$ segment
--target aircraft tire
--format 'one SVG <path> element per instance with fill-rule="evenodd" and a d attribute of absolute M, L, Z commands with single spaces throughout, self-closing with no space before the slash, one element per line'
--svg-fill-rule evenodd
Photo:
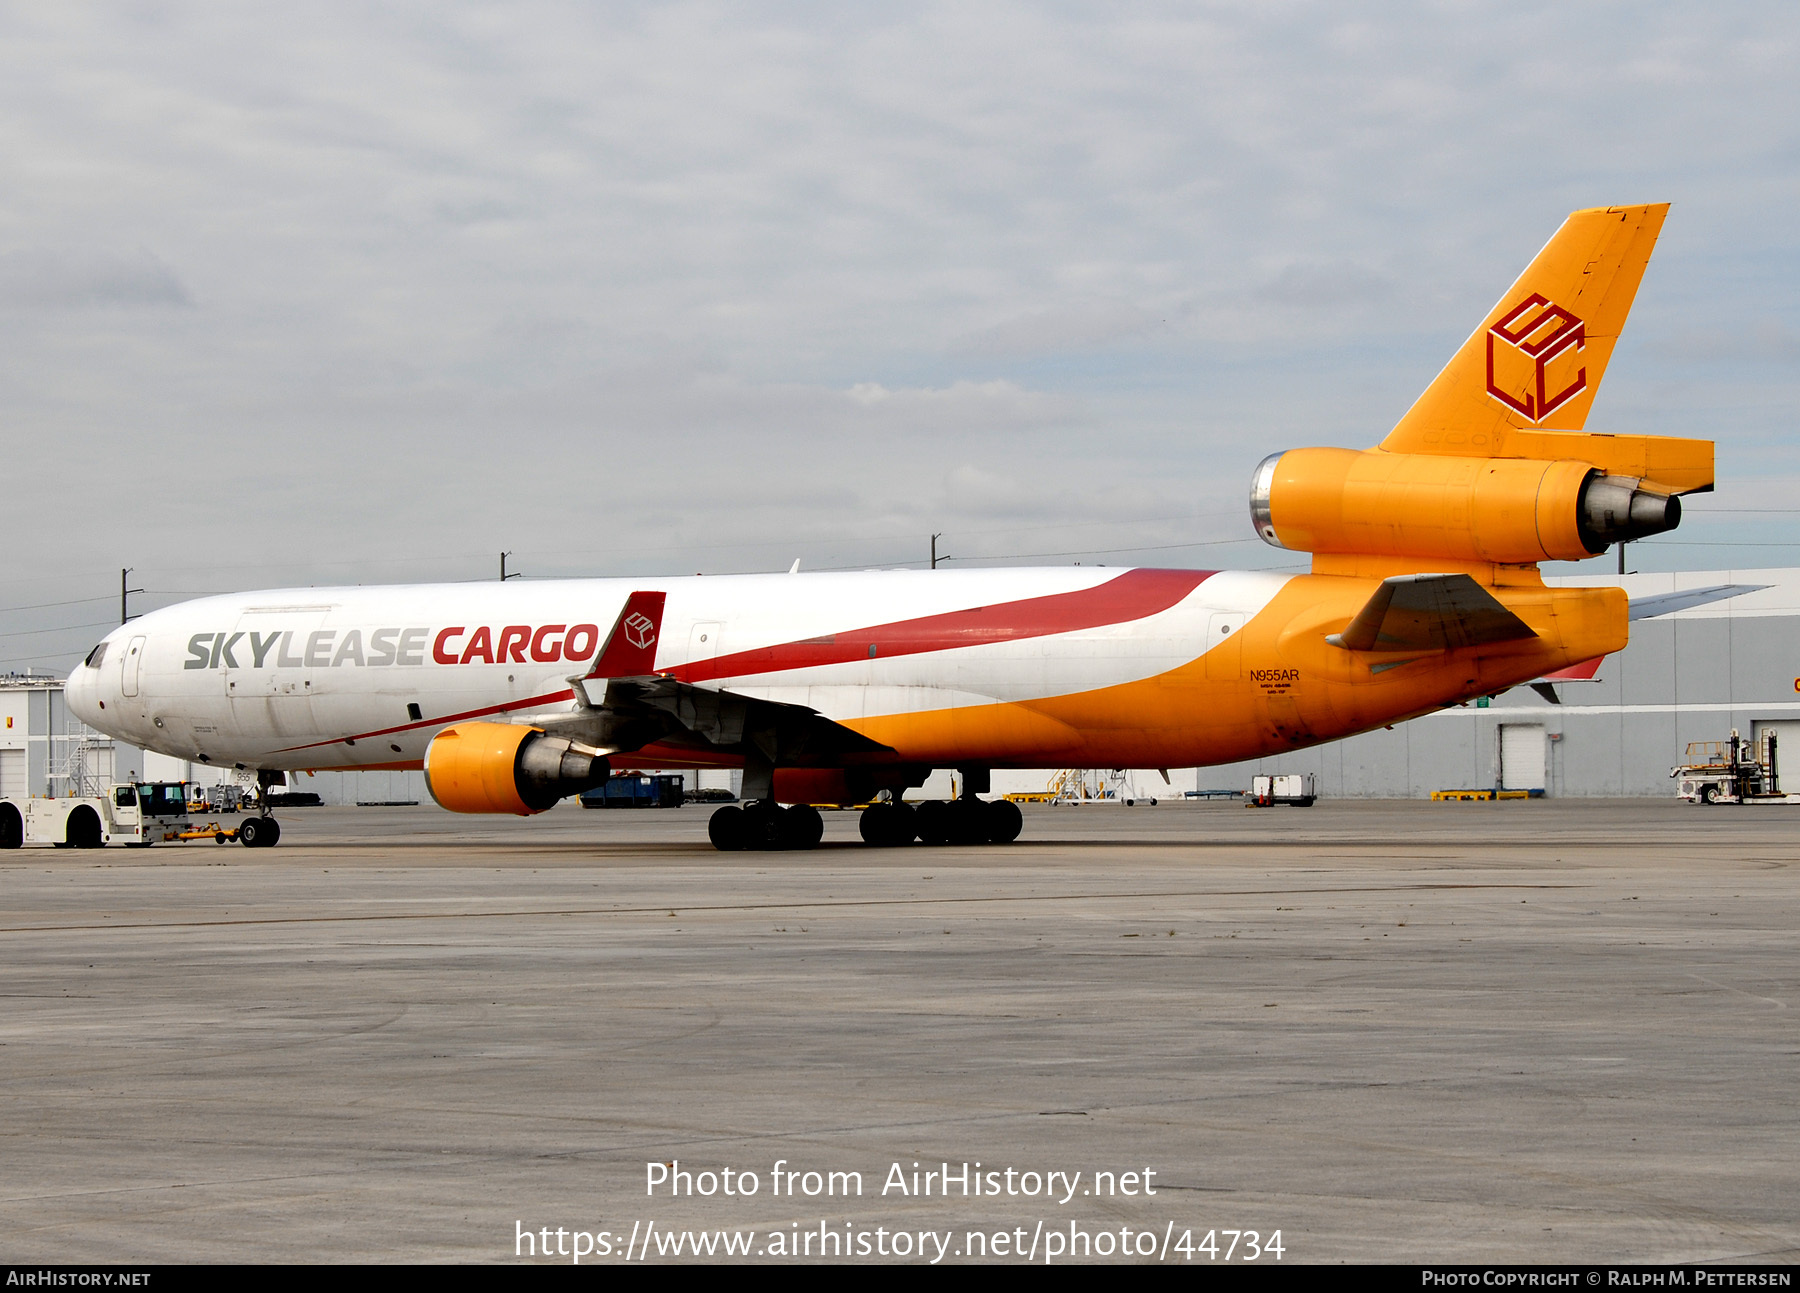
<path fill-rule="evenodd" d="M 263 833 L 262 824 L 265 819 L 259 818 L 252 818 L 240 824 L 237 833 L 237 838 L 240 845 L 249 848 L 261 847 Z"/>
<path fill-rule="evenodd" d="M 709 837 L 715 848 L 721 851 L 741 851 L 748 846 L 747 828 L 743 809 L 735 805 L 729 805 L 715 811 L 709 819 L 708 830 Z"/>
<path fill-rule="evenodd" d="M 801 804 L 787 807 L 782 812 L 783 848 L 804 850 L 816 847 L 822 839 L 824 828 L 823 817 L 814 806 Z"/>
<path fill-rule="evenodd" d="M 998 844 L 1010 843 L 1016 840 L 1022 831 L 1023 822 L 1022 813 L 1017 804 L 1003 799 L 987 803 L 985 815 L 989 841 Z"/>
<path fill-rule="evenodd" d="M 928 800 L 920 804 L 915 811 L 916 831 L 919 841 L 929 846 L 940 846 L 949 842 L 953 831 L 951 805 L 945 801 Z"/>
<path fill-rule="evenodd" d="M 780 806 L 771 801 L 761 801 L 743 809 L 747 843 L 746 847 L 758 850 L 779 850 L 790 846 L 786 843 L 786 816 Z"/>
<path fill-rule="evenodd" d="M 271 817 L 265 817 L 261 819 L 263 821 L 265 837 L 262 847 L 274 847 L 279 843 L 281 836 L 281 828 L 278 821 Z"/>
<path fill-rule="evenodd" d="M 947 803 L 948 841 L 957 845 L 970 845 L 988 843 L 991 836 L 990 819 L 987 813 L 988 804 L 978 799 L 960 799 Z"/>
<path fill-rule="evenodd" d="M 911 806 L 898 802 L 875 804 L 864 810 L 859 821 L 859 832 L 866 843 L 875 847 L 897 847 L 911 844 L 915 836 L 915 813 Z"/>
<path fill-rule="evenodd" d="M 23 846 L 23 829 L 22 818 L 17 808 L 10 804 L 0 804 L 0 849 L 15 849 Z"/>

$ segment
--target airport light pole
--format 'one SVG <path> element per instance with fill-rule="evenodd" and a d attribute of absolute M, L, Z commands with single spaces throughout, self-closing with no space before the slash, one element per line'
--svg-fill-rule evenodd
<path fill-rule="evenodd" d="M 121 625 L 126 624 L 131 617 L 128 611 L 128 598 L 131 593 L 141 593 L 146 591 L 140 588 L 134 589 L 128 586 L 128 578 L 133 568 L 123 568 L 121 572 L 120 601 Z"/>

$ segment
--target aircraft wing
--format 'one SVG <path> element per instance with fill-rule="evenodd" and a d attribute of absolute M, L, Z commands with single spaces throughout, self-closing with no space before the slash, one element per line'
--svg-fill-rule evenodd
<path fill-rule="evenodd" d="M 891 747 L 878 743 L 804 706 L 750 697 L 682 682 L 661 674 L 577 681 L 575 709 L 536 713 L 517 720 L 611 753 L 626 753 L 654 744 L 777 761 L 785 765 L 834 760 L 846 755 L 892 753 Z"/>
<path fill-rule="evenodd" d="M 773 761 L 779 753 L 783 763 L 804 762 L 850 754 L 892 753 L 892 749 L 824 717 L 810 707 L 743 696 L 728 691 L 710 689 L 658 675 L 607 680 L 602 709 L 621 715 L 660 721 L 670 730 L 660 739 L 742 754 L 756 752 Z"/>
<path fill-rule="evenodd" d="M 1535 637 L 1536 633 L 1466 573 L 1426 574 L 1389 577 L 1383 582 L 1342 633 L 1327 636 L 1328 643 L 1351 651 L 1442 650 Z"/>
<path fill-rule="evenodd" d="M 628 753 L 654 743 L 712 753 L 725 753 L 787 765 L 834 760 L 848 754 L 879 754 L 892 750 L 803 706 L 755 698 L 685 682 L 654 670 L 666 594 L 641 590 L 631 593 L 586 673 L 569 679 L 575 703 L 571 709 L 520 715 L 513 720 L 609 753 Z"/>

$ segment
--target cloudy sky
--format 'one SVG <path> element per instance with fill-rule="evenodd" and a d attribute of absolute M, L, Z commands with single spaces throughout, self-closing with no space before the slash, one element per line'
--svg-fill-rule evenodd
<path fill-rule="evenodd" d="M 408 6 L 22 5 L 0 12 L 0 433 L 6 454 L 0 669 L 65 668 L 117 615 L 118 568 L 133 566 L 138 611 L 194 593 L 273 585 L 492 577 L 503 549 L 527 575 L 719 572 L 922 562 L 931 532 L 960 561 L 1283 567 L 1294 560 L 1251 537 L 1243 496 L 1263 455 L 1296 444 L 1370 445 L 1382 436 L 1571 208 L 1666 199 L 1675 205 L 1589 428 L 1716 437 L 1721 481 L 1673 539 L 1634 546 L 1634 569 L 1800 564 L 1800 12 L 1790 4 L 1307 4 L 939 5 L 438 3 Z"/>

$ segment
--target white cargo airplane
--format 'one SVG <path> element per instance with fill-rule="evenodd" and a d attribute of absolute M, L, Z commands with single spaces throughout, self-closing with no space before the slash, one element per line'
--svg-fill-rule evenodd
<path fill-rule="evenodd" d="M 1011 569 L 301 589 L 214 596 L 153 612 L 112 632 L 68 678 L 70 711 L 115 738 L 181 758 L 258 773 L 266 786 L 293 769 L 423 769 L 436 802 L 458 812 L 537 813 L 627 767 L 742 767 L 744 806 L 719 809 L 708 830 L 718 848 L 811 846 L 821 834 L 817 804 L 869 803 L 860 826 L 869 843 L 1011 841 L 1021 828 L 1016 807 L 981 800 L 992 767 L 1182 767 L 1242 760 L 1350 735 L 1542 677 L 1624 647 L 1628 603 L 1620 589 L 1547 588 L 1537 562 L 1580 559 L 1679 523 L 1679 494 L 1712 487 L 1711 442 L 1580 432 L 1667 210 L 1646 205 L 1575 212 L 1377 450 L 1299 449 L 1265 459 L 1252 481 L 1252 523 L 1271 544 L 1314 553 L 1311 574 L 1091 568 Z M 961 770 L 962 799 L 910 807 L 901 797 L 937 767 Z M 272 843 L 279 831 L 265 812 L 250 837 Z"/>

